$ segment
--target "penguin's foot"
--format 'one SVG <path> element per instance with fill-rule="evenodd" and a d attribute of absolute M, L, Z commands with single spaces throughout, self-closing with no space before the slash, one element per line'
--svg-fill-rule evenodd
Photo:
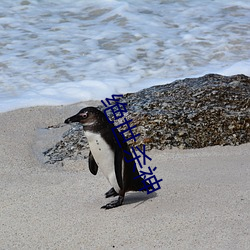
<path fill-rule="evenodd" d="M 118 200 L 113 201 L 101 207 L 101 208 L 108 209 L 114 208 L 122 205 L 124 198 L 125 197 L 119 196 Z"/>
<path fill-rule="evenodd" d="M 108 192 L 105 193 L 105 196 L 106 198 L 113 197 L 117 196 L 119 194 L 113 189 L 115 188 L 111 188 Z"/>

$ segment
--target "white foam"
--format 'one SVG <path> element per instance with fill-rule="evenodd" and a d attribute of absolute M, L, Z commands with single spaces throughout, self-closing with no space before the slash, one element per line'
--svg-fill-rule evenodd
<path fill-rule="evenodd" d="M 230 75 L 243 74 L 249 76 L 250 76 L 250 60 L 245 60 L 247 61 L 241 61 L 234 64 L 230 66 L 219 71 L 220 74 L 230 76 Z"/>
<path fill-rule="evenodd" d="M 250 2 L 228 0 L 152 1 L 133 1 L 99 0 L 95 1 L 77 0 L 73 2 L 69 0 L 59 1 L 44 0 L 40 1 L 14 1 L 2 0 L 0 8 L 0 71 L 1 75 L 0 84 L 0 112 L 37 105 L 54 105 L 67 104 L 91 99 L 96 100 L 108 97 L 112 94 L 132 92 L 155 85 L 167 83 L 180 78 L 199 76 L 209 73 L 218 73 L 226 75 L 245 74 L 250 76 L 249 23 Z"/>

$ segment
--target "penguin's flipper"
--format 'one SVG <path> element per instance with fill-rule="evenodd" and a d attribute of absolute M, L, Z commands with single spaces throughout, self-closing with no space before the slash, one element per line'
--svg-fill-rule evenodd
<path fill-rule="evenodd" d="M 124 198 L 124 196 L 120 196 L 119 194 L 118 200 L 113 201 L 101 207 L 101 209 L 109 209 L 117 207 L 122 205 Z"/>
<path fill-rule="evenodd" d="M 123 169 L 122 165 L 123 159 L 123 153 L 119 146 L 115 147 L 115 154 L 114 161 L 115 169 L 115 173 L 117 181 L 118 184 L 121 190 L 123 189 L 123 185 L 122 174 Z"/>
<path fill-rule="evenodd" d="M 113 196 L 114 197 L 118 195 L 118 194 L 113 187 L 109 190 L 109 191 L 105 193 L 105 197 L 108 198 Z"/>
<path fill-rule="evenodd" d="M 89 160 L 88 158 L 89 168 L 90 172 L 94 175 L 96 175 L 98 170 L 98 165 L 97 165 L 93 156 L 90 150 L 89 155 Z"/>

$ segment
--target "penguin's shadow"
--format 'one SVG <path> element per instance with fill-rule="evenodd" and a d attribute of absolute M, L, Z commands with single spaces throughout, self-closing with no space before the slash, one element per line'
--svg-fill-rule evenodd
<path fill-rule="evenodd" d="M 148 192 L 139 193 L 133 192 L 135 193 L 130 192 L 132 193 L 127 193 L 125 197 L 123 205 L 134 204 L 134 208 L 142 204 L 147 201 L 156 197 L 157 197 L 157 194 L 155 192 L 148 194 L 146 193 Z"/>

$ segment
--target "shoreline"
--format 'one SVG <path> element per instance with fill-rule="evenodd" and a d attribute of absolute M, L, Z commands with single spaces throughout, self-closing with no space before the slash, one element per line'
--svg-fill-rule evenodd
<path fill-rule="evenodd" d="M 150 195 L 143 193 L 131 192 L 126 194 L 124 205 L 118 208 L 105 211 L 99 208 L 107 202 L 103 195 L 110 187 L 100 171 L 95 177 L 88 170 L 87 159 L 79 160 L 65 160 L 63 164 L 44 165 L 37 157 L 43 150 L 57 141 L 67 127 L 54 130 L 46 130 L 46 137 L 43 130 L 47 126 L 60 123 L 86 105 L 100 105 L 94 101 L 65 106 L 45 106 L 20 109 L 0 114 L 1 138 L 0 162 L 1 214 L 0 245 L 2 249 L 109 249 L 136 249 L 140 248 L 149 249 L 219 249 L 247 249 L 250 243 L 249 224 L 250 219 L 249 182 L 250 143 L 234 146 L 216 146 L 199 149 L 166 149 L 162 151 L 154 149 L 148 152 L 154 166 L 157 166 L 157 177 L 163 179 L 160 190 Z"/>

